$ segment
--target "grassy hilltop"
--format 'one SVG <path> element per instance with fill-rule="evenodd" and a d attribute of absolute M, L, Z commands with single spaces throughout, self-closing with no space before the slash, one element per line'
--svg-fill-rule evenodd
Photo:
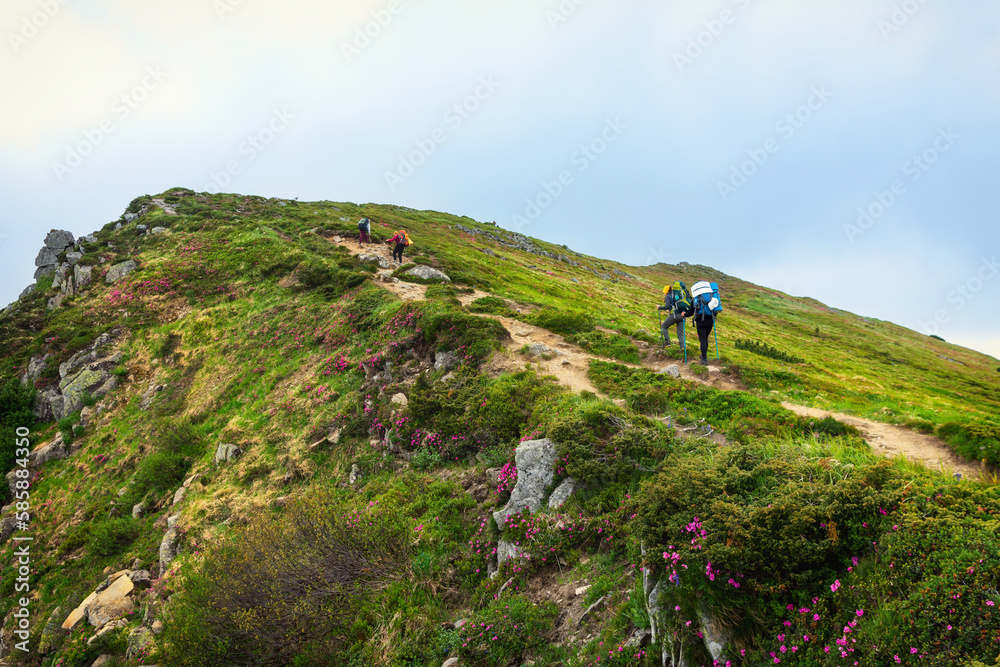
<path fill-rule="evenodd" d="M 998 360 L 892 324 L 825 307 L 698 266 L 627 267 L 466 218 L 387 205 L 309 202 L 175 190 L 138 198 L 126 210 L 129 220 L 104 225 L 78 263 L 92 267 L 93 283 L 49 309 L 53 277 L 41 278 L 35 290 L 0 317 L 0 435 L 4 472 L 22 467 L 13 434 L 41 395 L 60 388 L 60 366 L 108 333 L 118 387 L 101 397 L 83 394 L 81 411 L 32 424 L 32 447 L 60 439 L 68 455 L 30 468 L 30 528 L 5 531 L 0 553 L 0 664 L 89 667 L 101 654 L 123 663 L 161 665 L 660 665 L 665 646 L 675 665 L 991 665 L 1000 653 L 1000 491 L 991 467 L 1000 464 L 1000 379 Z M 720 361 L 682 369 L 682 379 L 657 371 L 683 358 L 679 349 L 659 347 L 656 307 L 668 282 L 718 281 L 725 310 L 718 323 Z M 782 403 L 863 417 L 934 437 L 982 472 L 980 480 L 956 479 L 901 459 L 880 458 L 856 428 L 834 419 L 799 416 Z M 492 514 L 506 505 L 518 477 L 513 455 L 520 442 L 549 438 L 557 449 L 549 490 L 570 478 L 576 489 L 560 508 L 520 513 L 497 527 Z M 134 611 L 100 630 L 85 619 L 69 632 L 59 629 L 66 617 L 112 574 L 122 570 L 150 570 L 152 587 L 135 586 Z M 376 242 L 403 227 L 413 236 L 404 267 L 382 268 L 358 257 L 354 241 L 359 217 L 370 218 Z M 12 649 L 19 608 L 14 533 L 33 535 L 29 652 Z M 406 274 L 411 263 L 443 270 L 452 282 L 418 280 Z M 107 268 L 134 259 L 137 268 L 109 285 Z M 161 574 L 166 533 L 180 548 Z M 0 519 L 13 517 L 24 507 L 9 493 Z M 697 358 L 697 337 L 689 326 L 687 359 Z M 520 556 L 497 564 L 496 552 L 515 548 Z M 572 388 L 562 383 L 582 359 Z M 32 367 L 33 387 L 19 380 Z"/>

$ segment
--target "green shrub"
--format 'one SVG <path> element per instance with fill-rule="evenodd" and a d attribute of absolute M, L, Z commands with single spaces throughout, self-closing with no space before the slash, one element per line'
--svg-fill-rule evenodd
<path fill-rule="evenodd" d="M 803 359 L 783 352 L 772 346 L 755 340 L 745 339 L 737 339 L 734 345 L 736 349 L 747 351 L 757 355 L 762 356 L 789 363 L 796 364 L 804 363 Z"/>
<path fill-rule="evenodd" d="M 567 340 L 594 354 L 636 364 L 641 363 L 641 356 L 639 350 L 630 339 L 619 334 L 610 334 L 596 330 L 591 332 L 574 334 L 567 337 Z"/>
<path fill-rule="evenodd" d="M 953 447 L 956 452 L 967 459 L 983 461 L 991 465 L 1000 465 L 1000 426 L 981 422 L 948 422 L 937 427 L 936 435 Z"/>
<path fill-rule="evenodd" d="M 362 511 L 326 492 L 314 491 L 289 505 L 280 516 L 260 515 L 245 527 L 207 550 L 200 564 L 185 573 L 185 588 L 175 596 L 167 629 L 168 646 L 167 665 L 207 665 L 270 666 L 328 664 L 330 655 L 338 655 L 362 606 L 371 595 L 404 575 L 410 559 L 409 531 L 390 511 L 370 506 Z"/>
<path fill-rule="evenodd" d="M 115 556 L 121 553 L 131 545 L 140 534 L 140 529 L 137 523 L 131 518 L 118 518 L 107 520 L 97 524 L 91 531 L 89 547 L 94 554 L 103 557 Z"/>
<path fill-rule="evenodd" d="M 473 300 L 468 307 L 471 312 L 476 313 L 482 313 L 508 316 L 512 316 L 513 312 L 505 300 L 498 297 L 488 296 Z"/>
<path fill-rule="evenodd" d="M 551 309 L 546 308 L 534 313 L 528 314 L 520 318 L 526 322 L 541 327 L 558 334 L 563 335 L 580 334 L 593 331 L 596 325 L 592 317 L 584 313 Z"/>
<path fill-rule="evenodd" d="M 460 631 L 463 644 L 459 650 L 460 655 L 471 667 L 505 667 L 512 664 L 518 664 L 526 658 L 528 653 L 540 650 L 547 642 L 548 633 L 558 612 L 556 605 L 547 601 L 537 605 L 525 596 L 517 596 L 499 599 L 474 615 Z"/>
<path fill-rule="evenodd" d="M 442 458 L 439 453 L 425 448 L 417 450 L 413 455 L 410 462 L 412 467 L 417 470 L 428 470 L 436 467 L 441 464 Z"/>
<path fill-rule="evenodd" d="M 57 422 L 57 425 L 63 437 L 64 443 L 68 445 L 73 443 L 74 439 L 74 431 L 73 426 L 75 421 L 73 416 L 67 416 Z"/>
<path fill-rule="evenodd" d="M 33 386 L 23 386 L 17 378 L 12 378 L 0 384 L 0 469 L 5 473 L 14 466 L 18 439 L 17 429 L 31 429 L 35 423 L 33 409 L 37 393 Z"/>

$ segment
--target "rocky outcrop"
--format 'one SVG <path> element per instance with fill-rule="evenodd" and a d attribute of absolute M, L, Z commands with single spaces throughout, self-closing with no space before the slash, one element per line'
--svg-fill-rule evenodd
<path fill-rule="evenodd" d="M 549 509 L 557 509 L 563 505 L 571 496 L 578 486 L 577 480 L 571 478 L 567 478 L 556 487 L 550 496 L 547 504 Z"/>
<path fill-rule="evenodd" d="M 456 354 L 452 352 L 437 352 L 435 355 L 434 369 L 438 371 L 445 371 L 450 370 L 460 364 L 460 360 Z"/>
<path fill-rule="evenodd" d="M 451 279 L 444 273 L 436 269 L 422 265 L 418 265 L 406 271 L 404 275 L 412 276 L 424 280 L 437 280 L 445 282 L 451 282 Z"/>
<path fill-rule="evenodd" d="M 35 280 L 44 276 L 53 274 L 56 270 L 58 263 L 58 256 L 62 253 L 73 249 L 74 243 L 74 237 L 70 232 L 62 230 L 51 230 L 45 238 L 44 243 L 35 260 L 36 271 L 34 275 Z"/>
<path fill-rule="evenodd" d="M 499 529 L 503 530 L 508 517 L 526 509 L 536 513 L 541 507 L 547 491 L 554 478 L 554 465 L 557 454 L 556 443 L 549 439 L 542 439 L 522 442 L 515 451 L 515 463 L 518 476 L 509 501 L 503 509 L 493 513 L 494 520 Z"/>
<path fill-rule="evenodd" d="M 241 455 L 242 451 L 239 447 L 233 444 L 219 444 L 216 451 L 214 459 L 216 464 L 234 460 Z"/>

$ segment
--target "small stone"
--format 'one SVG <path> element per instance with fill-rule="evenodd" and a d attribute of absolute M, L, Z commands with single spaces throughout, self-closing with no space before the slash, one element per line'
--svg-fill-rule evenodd
<path fill-rule="evenodd" d="M 591 586 L 592 585 L 588 585 L 580 587 L 579 587 L 575 589 L 575 595 L 578 596 L 583 595 Z"/>
<path fill-rule="evenodd" d="M 680 367 L 676 364 L 672 364 L 665 367 L 659 371 L 659 374 L 666 374 L 678 380 L 681 376 Z"/>
<path fill-rule="evenodd" d="M 349 478 L 349 484 L 354 485 L 361 475 L 361 471 L 357 464 L 352 464 L 351 472 Z"/>
<path fill-rule="evenodd" d="M 405 408 L 408 404 L 408 399 L 405 394 L 400 393 L 396 393 L 391 399 L 391 403 L 395 405 L 399 405 Z"/>

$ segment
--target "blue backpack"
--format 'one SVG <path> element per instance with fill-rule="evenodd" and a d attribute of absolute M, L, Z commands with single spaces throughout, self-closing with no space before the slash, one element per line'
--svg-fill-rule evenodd
<path fill-rule="evenodd" d="M 695 315 L 697 319 L 710 318 L 715 319 L 723 310 L 719 293 L 718 284 L 714 282 L 700 281 L 692 286 L 691 291 L 695 304 Z"/>

